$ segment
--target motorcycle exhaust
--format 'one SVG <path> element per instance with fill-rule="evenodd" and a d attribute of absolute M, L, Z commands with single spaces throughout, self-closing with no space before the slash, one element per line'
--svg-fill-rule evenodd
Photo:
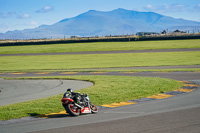
<path fill-rule="evenodd" d="M 76 103 L 74 103 L 75 105 L 76 106 L 82 109 L 83 109 L 83 107 Z"/>

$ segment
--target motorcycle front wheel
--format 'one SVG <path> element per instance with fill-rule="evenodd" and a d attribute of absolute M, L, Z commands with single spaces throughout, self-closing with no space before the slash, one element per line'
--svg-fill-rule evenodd
<path fill-rule="evenodd" d="M 66 107 L 66 111 L 72 116 L 76 116 L 80 115 L 80 109 L 73 104 L 68 104 Z"/>

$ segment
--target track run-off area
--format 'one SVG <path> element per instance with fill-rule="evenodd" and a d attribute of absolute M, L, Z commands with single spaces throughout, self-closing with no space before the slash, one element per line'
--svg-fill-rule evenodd
<path fill-rule="evenodd" d="M 99 107 L 99 112 L 96 114 L 83 115 L 78 117 L 70 117 L 69 115 L 61 113 L 62 114 L 47 114 L 45 119 L 43 116 L 38 118 L 30 117 L 0 122 L 0 130 L 7 133 L 12 132 L 46 132 L 51 133 L 55 132 L 59 133 L 64 132 L 106 132 L 113 133 L 117 132 L 150 133 L 166 133 L 170 132 L 183 133 L 198 133 L 200 130 L 200 91 L 199 87 L 200 83 L 200 72 L 196 71 L 193 72 L 189 71 L 155 72 L 145 72 L 119 71 L 105 72 L 104 69 L 96 69 L 99 71 L 83 72 L 45 72 L 18 72 L 0 73 L 0 77 L 30 77 L 53 76 L 86 75 L 110 75 L 152 77 L 157 77 L 174 79 L 184 83 L 184 87 L 167 93 L 151 96 L 133 101 L 128 101 L 125 103 L 115 103 Z M 66 86 L 70 85 L 79 84 L 80 89 L 93 85 L 86 83 L 73 83 L 74 81 L 60 81 L 47 81 L 41 80 L 39 84 L 41 83 L 41 86 L 47 86 L 50 88 L 55 88 L 61 85 L 67 85 L 62 88 L 66 89 Z M 136 67 L 136 69 L 150 69 L 195 68 L 200 68 L 200 65 L 189 65 L 187 66 L 167 66 L 145 67 Z M 127 68 L 119 68 L 123 70 Z M 57 82 L 56 86 L 53 82 Z M 5 81 L 2 78 L 1 81 Z M 27 83 L 26 85 L 31 85 Z"/>

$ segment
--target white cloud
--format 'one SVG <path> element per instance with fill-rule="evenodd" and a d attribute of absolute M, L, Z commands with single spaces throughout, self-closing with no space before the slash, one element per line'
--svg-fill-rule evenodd
<path fill-rule="evenodd" d="M 23 19 L 27 19 L 31 17 L 29 14 L 20 14 L 14 11 L 10 11 L 10 12 L 1 13 L 0 16 L 0 17 L 4 19 L 11 18 Z"/>
<path fill-rule="evenodd" d="M 174 4 L 172 5 L 166 5 L 166 6 L 165 10 L 169 12 L 169 11 L 172 12 L 180 12 L 188 10 L 186 9 L 188 8 L 184 5 L 180 4 Z"/>
<path fill-rule="evenodd" d="M 11 12 L 2 13 L 1 12 L 0 17 L 5 19 L 6 18 L 10 18 L 16 16 L 17 13 L 14 11 L 9 11 Z"/>
<path fill-rule="evenodd" d="M 17 18 L 20 19 L 26 19 L 30 18 L 30 15 L 28 14 L 24 14 L 22 15 L 18 15 Z"/>
<path fill-rule="evenodd" d="M 170 4 L 166 4 L 159 6 L 147 5 L 143 7 L 143 10 L 147 11 L 160 12 L 178 12 L 187 11 L 187 6 L 186 5 L 178 4 L 174 4 L 168 5 Z"/>
<path fill-rule="evenodd" d="M 144 9 L 149 11 L 150 9 L 150 11 L 154 9 L 155 8 L 151 5 L 145 5 L 147 6 L 143 7 Z"/>
<path fill-rule="evenodd" d="M 44 13 L 49 12 L 53 10 L 53 7 L 51 6 L 46 6 L 36 11 L 38 13 Z"/>
<path fill-rule="evenodd" d="M 30 24 L 34 26 L 38 25 L 39 24 L 35 21 L 31 21 Z"/>

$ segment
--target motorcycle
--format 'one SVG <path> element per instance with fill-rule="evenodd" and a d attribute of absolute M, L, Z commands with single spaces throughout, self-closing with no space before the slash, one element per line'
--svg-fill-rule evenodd
<path fill-rule="evenodd" d="M 85 101 L 80 103 L 78 102 L 77 104 L 77 100 L 75 103 L 75 100 L 69 97 L 65 98 L 62 98 L 61 103 L 62 101 L 62 104 L 66 111 L 68 113 L 72 116 L 78 116 L 82 114 L 97 113 L 98 111 L 97 107 L 95 105 L 88 101 Z M 79 99 L 81 98 L 79 97 L 78 97 Z"/>

